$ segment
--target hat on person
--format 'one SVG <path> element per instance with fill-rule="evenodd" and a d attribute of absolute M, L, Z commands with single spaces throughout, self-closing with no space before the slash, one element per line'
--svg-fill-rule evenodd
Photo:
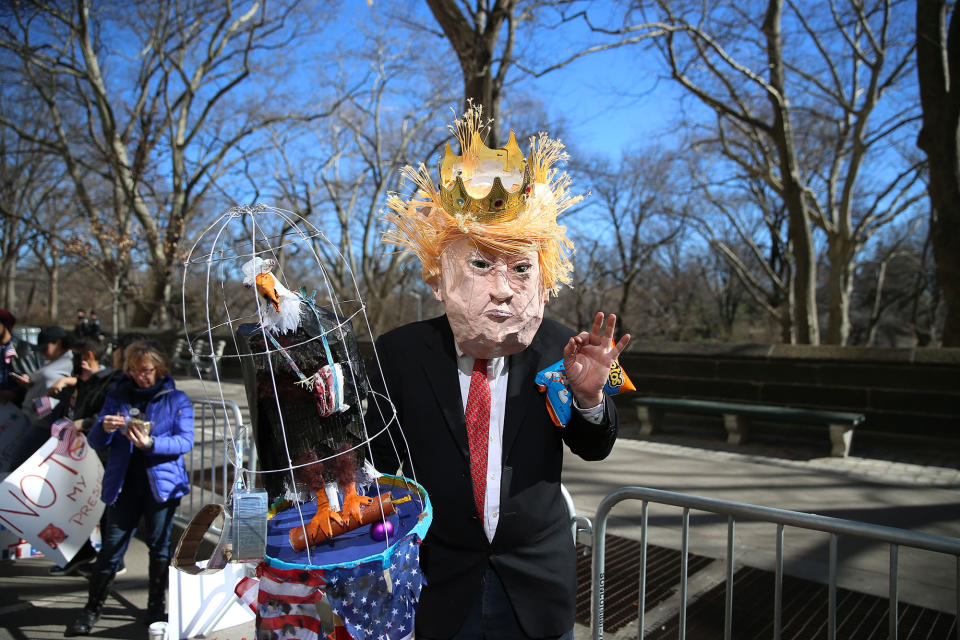
<path fill-rule="evenodd" d="M 43 328 L 38 335 L 37 346 L 41 346 L 61 340 L 65 339 L 67 336 L 67 332 L 60 326 L 53 325 Z"/>
<path fill-rule="evenodd" d="M 8 330 L 12 330 L 12 329 L 16 323 L 16 319 L 14 315 L 9 311 L 5 309 L 0 308 L 0 324 L 3 324 Z"/>

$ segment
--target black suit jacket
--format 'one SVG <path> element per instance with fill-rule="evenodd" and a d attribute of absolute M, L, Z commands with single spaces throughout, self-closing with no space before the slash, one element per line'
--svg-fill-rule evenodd
<path fill-rule="evenodd" d="M 503 583 L 525 633 L 535 637 L 560 635 L 572 628 L 575 608 L 576 562 L 568 515 L 560 490 L 563 444 L 585 460 L 600 460 L 608 455 L 616 439 L 617 419 L 613 402 L 605 399 L 605 422 L 599 426 L 584 421 L 576 411 L 564 430 L 553 425 L 534 381 L 536 372 L 562 358 L 562 346 L 575 332 L 555 322 L 545 319 L 529 348 L 508 358 L 509 374 L 504 422 L 500 514 L 494 541 L 488 542 L 474 504 L 469 463 L 469 453 L 453 336 L 446 315 L 426 321 L 408 324 L 378 338 L 376 345 L 383 380 L 374 366 L 368 371 L 373 387 L 382 392 L 384 381 L 396 409 L 401 435 L 395 423 L 372 442 L 375 463 L 379 471 L 393 473 L 402 461 L 403 471 L 427 489 L 434 508 L 434 520 L 421 549 L 421 564 L 426 580 L 416 618 L 417 635 L 445 639 L 458 631 L 478 594 L 489 562 Z M 367 427 L 372 435 L 391 412 L 382 401 L 369 409 Z"/>

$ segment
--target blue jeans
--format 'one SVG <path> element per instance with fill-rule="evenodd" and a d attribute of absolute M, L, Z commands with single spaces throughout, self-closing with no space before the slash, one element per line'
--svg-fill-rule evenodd
<path fill-rule="evenodd" d="M 144 538 L 149 548 L 150 561 L 162 561 L 168 563 L 170 559 L 170 538 L 174 514 L 180 502 L 180 497 L 161 502 L 156 501 L 148 484 L 148 480 L 145 473 L 134 478 L 127 477 L 115 504 L 107 506 L 104 519 L 106 523 L 105 529 L 102 533 L 102 546 L 95 565 L 95 571 L 103 573 L 114 573 L 122 567 L 125 553 L 136 531 L 142 515 L 144 522 Z"/>
<path fill-rule="evenodd" d="M 460 630 L 450 640 L 530 640 L 530 636 L 526 635 L 521 627 L 501 581 L 492 567 L 487 566 L 481 597 L 476 600 Z M 566 633 L 560 636 L 555 640 L 573 640 L 573 628 Z M 429 640 L 420 636 L 421 640 Z"/>

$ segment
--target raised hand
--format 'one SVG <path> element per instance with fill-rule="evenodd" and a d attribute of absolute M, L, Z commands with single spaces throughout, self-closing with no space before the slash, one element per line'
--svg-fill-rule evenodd
<path fill-rule="evenodd" d="M 77 377 L 68 376 L 59 378 L 52 386 L 48 388 L 47 393 L 48 395 L 53 396 L 59 395 L 66 387 L 75 386 L 77 382 Z"/>
<path fill-rule="evenodd" d="M 614 345 L 613 340 L 616 324 L 616 315 L 610 314 L 606 319 L 606 326 L 604 330 L 604 313 L 597 312 L 590 333 L 584 331 L 570 339 L 564 348 L 563 355 L 565 372 L 569 386 L 581 408 L 589 408 L 599 405 L 603 399 L 602 388 L 608 378 L 611 365 L 630 341 L 630 335 L 626 334 Z"/>

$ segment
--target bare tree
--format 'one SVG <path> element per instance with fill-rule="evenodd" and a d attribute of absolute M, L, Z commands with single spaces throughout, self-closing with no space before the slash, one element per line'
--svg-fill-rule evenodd
<path fill-rule="evenodd" d="M 937 321 L 939 301 L 930 250 L 929 234 L 919 235 L 916 228 L 925 226 L 927 216 L 918 214 L 911 222 L 889 233 L 873 249 L 869 259 L 862 262 L 857 272 L 858 285 L 852 308 L 853 325 L 852 343 L 873 346 L 929 345 L 935 334 L 932 330 Z"/>
<path fill-rule="evenodd" d="M 783 204 L 787 216 L 786 239 L 791 255 L 792 340 L 803 343 L 820 342 L 816 295 L 817 273 L 813 229 L 818 227 L 827 236 L 829 315 L 826 342 L 843 343 L 849 330 L 849 300 L 856 254 L 875 232 L 916 202 L 916 166 L 891 162 L 888 148 L 899 141 L 916 117 L 911 110 L 890 109 L 877 113 L 882 95 L 903 88 L 913 50 L 898 27 L 905 3 L 896 0 L 802 5 L 792 0 L 768 0 L 763 18 L 734 3 L 709 7 L 697 2 L 657 1 L 657 15 L 671 27 L 657 42 L 674 80 L 713 113 L 713 120 L 701 127 L 700 142 L 725 157 L 741 180 L 761 179 Z M 869 164 L 887 164 L 874 183 L 866 184 L 862 169 Z"/>
<path fill-rule="evenodd" d="M 793 286 L 794 259 L 789 249 L 787 235 L 788 217 L 784 203 L 759 176 L 736 177 L 719 183 L 706 182 L 703 177 L 710 172 L 709 159 L 692 156 L 688 158 L 689 181 L 692 204 L 686 208 L 686 216 L 693 224 L 693 228 L 704 238 L 742 284 L 755 305 L 769 315 L 779 328 L 780 339 L 788 344 L 794 341 Z"/>
<path fill-rule="evenodd" d="M 349 60 L 359 60 L 368 73 L 361 81 L 347 71 L 328 81 L 334 95 L 341 96 L 342 102 L 322 126 L 276 138 L 273 180 L 281 198 L 320 229 L 330 242 L 315 242 L 314 249 L 323 261 L 336 293 L 342 300 L 354 297 L 356 285 L 367 302 L 366 316 L 375 334 L 395 324 L 402 297 L 420 281 L 411 256 L 381 242 L 384 226 L 380 215 L 388 194 L 412 188 L 402 176 L 401 168 L 438 158 L 450 134 L 436 123 L 450 120 L 449 106 L 455 97 L 442 82 L 432 86 L 418 77 L 442 77 L 433 60 L 413 62 L 415 52 L 424 45 L 416 39 L 397 39 L 386 36 L 387 29 L 366 36 L 356 51 L 346 56 Z M 406 103 L 395 100 L 397 95 L 410 95 L 416 98 Z M 411 64 L 427 65 L 411 73 Z"/>
<path fill-rule="evenodd" d="M 947 312 L 941 341 L 944 346 L 960 347 L 960 157 L 960 40 L 960 21 L 954 4 L 947 23 L 948 4 L 947 0 L 917 0 L 916 8 L 917 67 L 923 116 L 923 126 L 916 142 L 927 156 L 929 179 L 928 189 L 931 205 L 930 231 L 938 278 Z"/>
<path fill-rule="evenodd" d="M 36 264 L 46 276 L 46 316 L 51 323 L 56 323 L 60 317 L 61 279 L 69 255 L 66 238 L 70 234 L 69 230 L 76 227 L 81 221 L 76 207 L 73 202 L 73 191 L 60 184 L 57 189 L 52 190 L 47 198 L 35 208 L 31 210 L 31 223 L 36 229 L 36 234 L 29 247 L 36 260 Z"/>
<path fill-rule="evenodd" d="M 723 257 L 714 252 L 695 258 L 699 279 L 712 302 L 713 314 L 720 329 L 719 333 L 715 335 L 711 332 L 710 337 L 719 337 L 725 340 L 731 340 L 737 322 L 743 314 L 748 301 L 748 295 L 742 282 Z"/>
<path fill-rule="evenodd" d="M 604 267 L 600 272 L 604 279 L 617 283 L 617 295 L 612 305 L 618 316 L 618 328 L 625 333 L 635 331 L 630 325 L 633 300 L 643 284 L 641 276 L 653 260 L 658 250 L 677 239 L 682 229 L 682 217 L 676 215 L 670 189 L 675 162 L 672 154 L 661 149 L 650 149 L 643 152 L 625 153 L 616 167 L 606 160 L 597 158 L 581 161 L 582 188 L 592 191 L 590 206 L 578 213 L 580 225 L 591 230 L 591 236 L 610 238 L 604 245 L 608 253 L 602 263 Z"/>
<path fill-rule="evenodd" d="M 0 238 L 0 303 L 4 308 L 16 310 L 18 306 L 16 294 L 17 268 L 25 248 L 36 244 L 43 230 L 37 223 L 39 211 L 60 187 L 59 180 L 63 177 L 62 167 L 58 166 L 54 158 L 40 150 L 32 143 L 9 129 L 1 129 L 0 134 Z M 0 99 L 4 111 L 10 115 L 19 110 L 23 117 L 23 125 L 35 131 L 41 122 L 33 111 L 22 111 L 9 101 Z"/>
<path fill-rule="evenodd" d="M 582 0 L 480 0 L 472 3 L 467 0 L 427 0 L 427 4 L 458 59 L 464 80 L 463 101 L 483 105 L 485 114 L 495 119 L 488 136 L 488 145 L 493 146 L 502 142 L 498 121 L 501 111 L 504 88 L 509 84 L 511 70 L 516 69 L 530 76 L 539 77 L 562 68 L 580 57 L 605 50 L 637 43 L 664 32 L 660 24 L 633 25 L 612 30 L 596 27 L 590 19 L 591 2 Z M 572 26 L 581 22 L 606 35 L 618 35 L 617 40 L 586 44 L 582 47 L 544 47 L 538 40 L 538 34 L 550 34 L 551 41 L 560 41 L 568 45 Z"/>
<path fill-rule="evenodd" d="M 588 327 L 592 321 L 597 309 L 610 309 L 617 294 L 616 282 L 610 282 L 607 261 L 610 249 L 595 236 L 574 229 L 570 234 L 576 249 L 572 257 L 573 269 L 571 286 L 561 290 L 556 301 L 547 305 L 546 309 L 547 313 L 574 327 Z"/>
<path fill-rule="evenodd" d="M 69 170 L 80 205 L 93 225 L 112 216 L 119 230 L 130 215 L 142 232 L 150 281 L 137 309 L 136 324 L 168 324 L 175 270 L 180 262 L 184 230 L 215 183 L 243 158 L 243 145 L 270 124 L 318 119 L 324 109 L 296 112 L 279 90 L 256 95 L 246 90 L 252 76 L 264 74 L 263 64 L 281 65 L 275 51 L 295 43 L 300 34 L 295 23 L 309 15 L 310 7 L 287 3 L 217 1 L 198 4 L 172 0 L 120 4 L 102 3 L 93 7 L 88 0 L 77 0 L 69 6 L 36 1 L 15 4 L 0 32 L 0 46 L 20 57 L 22 77 L 45 103 L 54 135 L 31 140 L 61 157 Z M 109 217 L 100 207 L 87 186 L 88 171 L 98 173 L 118 196 Z M 2 115 L 0 123 L 27 134 Z M 304 12 L 292 19 L 295 10 Z"/>
<path fill-rule="evenodd" d="M 110 296 L 111 325 L 114 335 L 129 324 L 128 302 L 137 300 L 145 295 L 143 290 L 134 277 L 135 269 L 143 266 L 143 261 L 135 258 L 142 253 L 137 250 L 139 237 L 135 233 L 133 211 L 124 205 L 126 201 L 118 184 L 110 185 L 103 182 L 91 184 L 87 191 L 90 203 L 96 206 L 84 208 L 84 219 L 71 230 L 64 230 L 61 240 L 66 254 L 75 258 L 89 269 Z"/>
<path fill-rule="evenodd" d="M 906 0 L 890 0 L 802 3 L 792 0 L 769 0 L 759 7 L 735 2 L 705 3 L 695 0 L 659 0 L 627 3 L 619 24 L 614 12 L 573 0 L 548 3 L 558 17 L 550 27 L 560 28 L 578 20 L 601 41 L 575 47 L 558 61 L 540 61 L 535 66 L 516 61 L 516 67 L 541 76 L 578 58 L 605 49 L 645 42 L 655 43 L 663 55 L 671 77 L 713 115 L 702 119 L 703 108 L 696 113 L 699 149 L 718 152 L 740 179 L 761 178 L 782 202 L 787 216 L 783 244 L 792 254 L 788 290 L 790 341 L 819 343 L 815 229 L 827 237 L 829 317 L 825 340 L 842 344 L 849 330 L 849 300 L 857 254 L 880 228 L 915 205 L 918 196 L 916 163 L 891 158 L 890 146 L 902 145 L 916 119 L 916 111 L 904 95 L 912 89 L 903 79 L 909 76 L 913 46 L 904 14 Z M 899 92 L 893 105 L 884 107 L 881 98 Z M 864 166 L 871 167 L 872 182 L 864 179 Z M 713 173 L 705 180 L 721 179 Z"/>
<path fill-rule="evenodd" d="M 427 0 L 427 4 L 457 56 L 463 76 L 465 109 L 468 102 L 483 105 L 485 114 L 495 119 L 488 136 L 488 145 L 495 146 L 499 144 L 500 136 L 497 120 L 501 107 L 501 93 L 512 62 L 518 18 L 518 0 L 480 0 L 476 2 L 445 0 Z"/>

